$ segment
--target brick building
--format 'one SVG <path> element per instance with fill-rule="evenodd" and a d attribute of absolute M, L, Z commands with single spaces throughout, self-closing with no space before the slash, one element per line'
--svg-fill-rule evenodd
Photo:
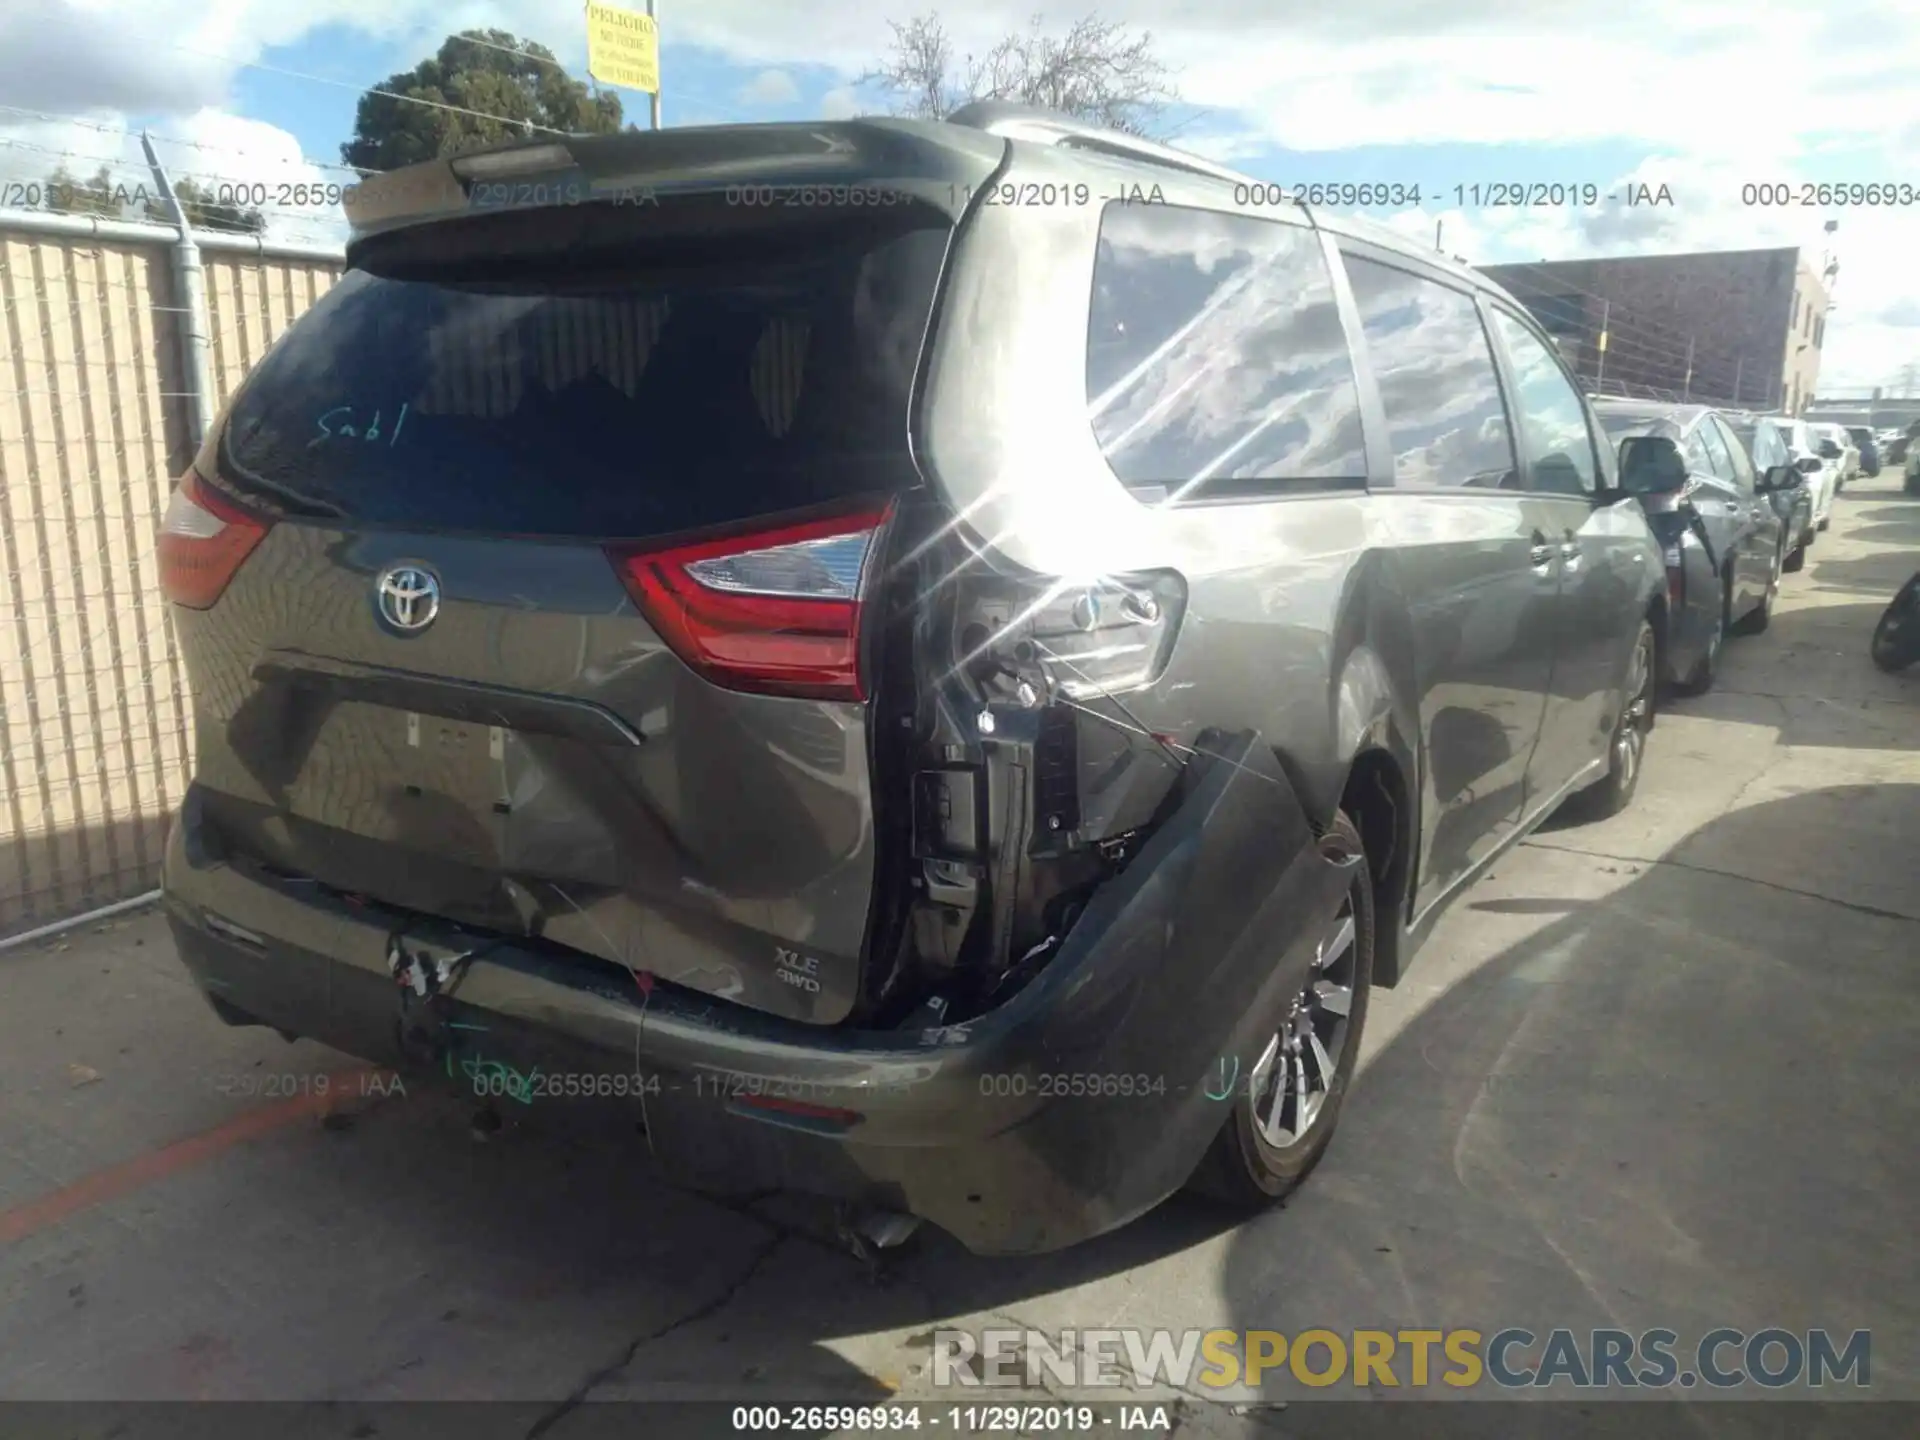
<path fill-rule="evenodd" d="M 1479 267 L 1523 302 L 1558 341 L 1572 368 L 1597 389 L 1634 394 L 1662 394 L 1802 413 L 1814 397 L 1829 298 L 1814 258 L 1791 246 L 1786 248 L 1638 256 Z"/>

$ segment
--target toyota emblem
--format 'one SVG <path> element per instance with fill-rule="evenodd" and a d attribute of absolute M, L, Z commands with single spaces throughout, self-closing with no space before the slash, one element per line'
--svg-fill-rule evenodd
<path fill-rule="evenodd" d="M 422 631 L 434 621 L 440 608 L 441 594 L 439 581 L 432 573 L 416 565 L 404 564 L 390 567 L 379 576 L 375 588 L 376 606 L 381 619 L 394 630 L 410 634 Z"/>

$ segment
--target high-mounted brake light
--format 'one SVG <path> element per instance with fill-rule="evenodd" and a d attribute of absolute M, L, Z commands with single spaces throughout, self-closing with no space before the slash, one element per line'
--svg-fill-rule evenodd
<path fill-rule="evenodd" d="M 563 145 L 551 144 L 471 155 L 454 159 L 449 163 L 453 173 L 467 179 L 490 179 L 505 175 L 515 175 L 571 167 L 574 162 L 573 154 Z"/>
<path fill-rule="evenodd" d="M 182 477 L 162 519 L 157 546 L 161 590 L 169 601 L 189 608 L 206 609 L 213 605 L 267 532 L 268 524 L 215 493 L 191 468 Z"/>
<path fill-rule="evenodd" d="M 680 658 L 714 684 L 732 689 L 789 696 L 860 701 L 866 698 L 859 667 L 860 620 L 871 560 L 887 511 L 877 510 L 665 549 L 614 547 L 608 551 L 635 604 Z"/>

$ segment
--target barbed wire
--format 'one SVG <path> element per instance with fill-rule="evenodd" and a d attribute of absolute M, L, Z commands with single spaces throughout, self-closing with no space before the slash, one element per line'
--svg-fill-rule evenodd
<path fill-rule="evenodd" d="M 1531 282 L 1532 291 L 1543 298 L 1558 298 L 1569 293 L 1608 307 L 1617 309 L 1616 302 L 1610 298 L 1579 286 L 1563 278 L 1563 273 L 1552 268 L 1552 262 L 1512 262 L 1508 263 L 1490 263 L 1487 268 L 1502 272 L 1501 283 L 1506 284 L 1504 276 L 1516 270 L 1521 270 L 1545 274 L 1551 282 L 1551 288 L 1537 282 Z M 1645 317 L 1638 317 L 1637 322 L 1642 328 L 1652 331 L 1662 331 L 1670 336 L 1684 340 L 1691 337 L 1686 332 L 1666 326 Z"/>
<path fill-rule="evenodd" d="M 75 116 L 66 116 L 0 103 L 0 112 L 18 115 L 45 122 L 72 125 L 102 133 L 120 135 L 131 140 L 145 133 L 156 142 L 190 148 L 200 152 L 250 157 L 261 156 L 259 151 L 195 140 L 145 129 L 137 130 L 125 125 L 112 125 Z M 337 161 L 322 161 L 301 153 L 292 158 L 281 156 L 266 157 L 288 165 L 304 164 L 315 168 L 355 175 L 382 173 L 371 167 L 356 167 Z"/>

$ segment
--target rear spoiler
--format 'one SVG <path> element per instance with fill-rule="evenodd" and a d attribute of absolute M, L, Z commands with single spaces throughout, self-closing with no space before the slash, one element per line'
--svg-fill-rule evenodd
<path fill-rule="evenodd" d="M 351 228 L 349 245 L 395 229 L 472 214 L 593 203 L 649 205 L 675 195 L 738 191 L 741 203 L 807 209 L 897 205 L 903 197 L 933 206 L 955 220 L 1007 159 L 1008 140 L 963 126 L 890 118 L 841 121 L 711 126 L 606 135 L 559 136 L 427 161 L 369 177 L 345 192 L 344 206 Z"/>

